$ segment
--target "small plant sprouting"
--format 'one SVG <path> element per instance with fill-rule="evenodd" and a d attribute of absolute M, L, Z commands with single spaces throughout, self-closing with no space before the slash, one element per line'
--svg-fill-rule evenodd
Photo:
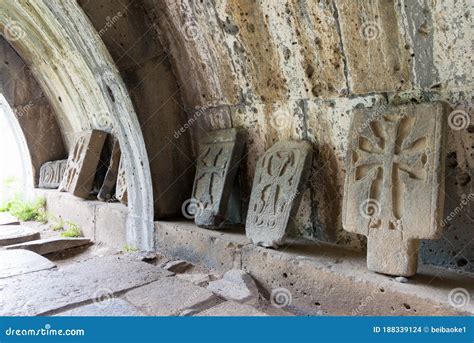
<path fill-rule="evenodd" d="M 38 221 L 42 223 L 46 223 L 48 221 L 48 217 L 45 208 L 45 200 L 42 196 L 32 201 L 27 201 L 20 198 L 22 197 L 16 195 L 5 203 L 0 206 L 0 212 L 8 212 L 15 217 L 22 221 L 28 221 L 33 220 Z"/>
<path fill-rule="evenodd" d="M 63 232 L 61 234 L 62 237 L 82 237 L 82 231 L 78 225 L 74 223 L 70 222 L 65 222 L 67 226 L 67 229 Z"/>
<path fill-rule="evenodd" d="M 131 253 L 139 251 L 139 249 L 138 248 L 127 245 L 124 245 L 123 249 L 121 250 L 124 252 Z"/>

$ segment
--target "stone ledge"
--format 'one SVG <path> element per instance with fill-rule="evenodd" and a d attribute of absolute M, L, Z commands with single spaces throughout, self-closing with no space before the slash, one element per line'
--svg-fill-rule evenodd
<path fill-rule="evenodd" d="M 456 308 L 450 305 L 448 295 L 454 288 L 463 288 L 474 295 L 473 276 L 430 266 L 421 266 L 417 275 L 409 279 L 408 283 L 397 282 L 394 277 L 374 273 L 367 270 L 365 254 L 346 250 L 324 244 L 317 244 L 313 242 L 292 242 L 276 250 L 262 248 L 250 244 L 242 231 L 215 231 L 199 228 L 191 222 L 170 222 L 158 221 L 156 225 L 156 247 L 159 252 L 174 258 L 184 259 L 222 272 L 234 268 L 242 268 L 253 276 L 265 297 L 269 298 L 272 291 L 278 288 L 285 288 L 291 296 L 291 304 L 283 309 L 303 315 L 474 315 L 474 306 L 472 302 L 461 308 Z"/>
<path fill-rule="evenodd" d="M 38 196 L 43 196 L 46 200 L 46 211 L 62 219 L 76 223 L 82 229 L 84 236 L 91 239 L 95 242 L 102 242 L 112 248 L 121 249 L 127 244 L 126 237 L 126 223 L 128 214 L 128 210 L 126 206 L 120 203 L 107 203 L 96 200 L 85 200 L 74 196 L 68 193 L 56 190 L 36 189 L 34 193 Z"/>

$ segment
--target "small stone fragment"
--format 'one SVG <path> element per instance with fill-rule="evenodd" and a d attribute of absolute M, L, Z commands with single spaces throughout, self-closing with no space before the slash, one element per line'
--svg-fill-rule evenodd
<path fill-rule="evenodd" d="M 403 283 L 408 283 L 408 279 L 406 277 L 400 276 L 398 277 L 397 277 L 394 279 L 398 282 Z"/>
<path fill-rule="evenodd" d="M 228 300 L 233 300 L 242 303 L 257 303 L 258 301 L 259 293 L 255 282 L 251 276 L 242 270 L 234 269 L 225 273 L 222 279 L 210 282 L 207 288 L 208 289 L 218 295 Z"/>
<path fill-rule="evenodd" d="M 198 286 L 204 286 L 208 284 L 211 280 L 210 275 L 208 274 L 200 273 L 196 273 L 194 274 L 179 274 L 175 277 L 177 277 L 188 282 L 190 282 Z"/>
<path fill-rule="evenodd" d="M 167 262 L 162 265 L 162 268 L 175 273 L 183 273 L 185 272 L 192 267 L 192 266 L 193 265 L 186 261 L 181 260 L 177 260 L 175 261 L 171 261 Z"/>

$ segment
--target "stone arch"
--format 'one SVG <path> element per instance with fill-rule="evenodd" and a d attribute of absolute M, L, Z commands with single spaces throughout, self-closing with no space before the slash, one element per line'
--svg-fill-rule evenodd
<path fill-rule="evenodd" d="M 0 3 L 0 31 L 26 62 L 49 100 L 56 114 L 67 146 L 71 147 L 76 133 L 82 130 L 93 128 L 113 132 L 120 141 L 125 164 L 129 194 L 129 213 L 127 227 L 127 240 L 130 245 L 146 250 L 153 250 L 153 197 L 148 159 L 143 138 L 136 114 L 125 86 L 104 44 L 75 0 L 32 1 L 20 0 Z"/>

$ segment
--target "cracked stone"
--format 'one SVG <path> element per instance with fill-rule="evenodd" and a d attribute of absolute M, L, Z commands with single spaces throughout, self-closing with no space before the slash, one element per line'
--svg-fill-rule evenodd
<path fill-rule="evenodd" d="M 251 276 L 243 271 L 238 269 L 234 269 L 225 273 L 222 279 L 210 282 L 207 288 L 208 289 L 218 295 L 228 300 L 233 300 L 242 303 L 257 303 L 258 301 L 259 293 L 255 282 Z"/>

